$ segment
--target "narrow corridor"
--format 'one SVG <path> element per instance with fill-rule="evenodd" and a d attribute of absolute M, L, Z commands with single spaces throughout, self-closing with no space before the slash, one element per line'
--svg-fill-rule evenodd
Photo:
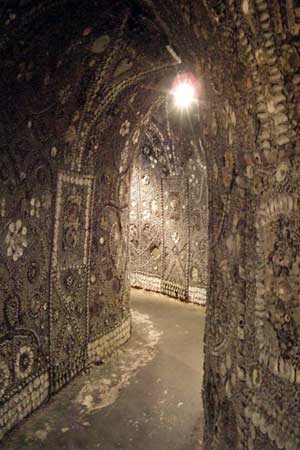
<path fill-rule="evenodd" d="M 133 311 L 133 334 L 131 340 L 104 364 L 92 367 L 89 373 L 79 377 L 24 422 L 21 427 L 9 433 L 0 445 L 2 450 L 98 450 L 201 450 L 203 415 L 201 400 L 201 388 L 203 357 L 203 338 L 205 309 L 173 300 L 161 295 L 133 289 L 131 298 Z"/>

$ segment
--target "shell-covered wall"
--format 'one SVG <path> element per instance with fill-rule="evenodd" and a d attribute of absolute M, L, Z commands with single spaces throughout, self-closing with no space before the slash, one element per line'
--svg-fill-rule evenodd
<path fill-rule="evenodd" d="M 5 24 L 0 37 L 1 60 L 0 131 L 0 376 L 0 437 L 95 360 L 99 360 L 129 338 L 131 329 L 129 306 L 128 251 L 127 238 L 130 170 L 135 147 L 138 143 L 142 120 L 155 100 L 149 97 L 146 101 L 136 86 L 139 80 L 147 80 L 148 75 L 155 84 L 159 80 L 151 51 L 147 54 L 140 47 L 140 42 L 134 40 L 136 33 L 143 39 L 143 26 L 136 25 L 130 15 L 130 10 L 119 3 L 117 15 L 112 10 L 111 2 L 101 2 L 101 7 L 92 2 L 80 6 L 75 2 L 51 2 L 21 2 L 12 9 L 8 3 L 0 6 L 1 23 Z M 170 65 L 168 57 L 159 73 L 160 77 Z M 160 35 L 149 20 L 148 32 Z M 155 52 L 155 62 L 160 67 L 159 54 Z M 130 102 L 132 109 L 124 108 Z"/>
<path fill-rule="evenodd" d="M 174 101 L 164 106 L 164 111 L 160 111 L 160 121 L 152 119 L 144 133 L 133 167 L 131 182 L 129 250 L 131 285 L 158 292 L 187 301 L 204 305 L 206 301 L 207 273 L 208 223 L 207 184 L 204 152 L 192 141 L 186 141 L 177 128 L 173 130 L 173 122 L 168 110 L 174 108 Z M 181 124 L 188 118 L 181 116 Z"/>
<path fill-rule="evenodd" d="M 81 2 L 67 0 L 7 1 L 0 4 L 1 29 L 0 34 L 0 127 L 0 261 L 0 366 L 2 383 L 0 389 L 0 434 L 4 433 L 95 359 L 128 338 L 130 332 L 127 228 L 128 222 L 130 168 L 143 131 L 178 70 L 165 47 L 169 43 L 182 59 L 182 69 L 193 72 L 201 81 L 202 89 L 196 113 L 191 116 L 192 132 L 185 129 L 186 137 L 205 150 L 208 192 L 209 229 L 209 247 L 204 389 L 205 419 L 205 445 L 208 450 L 254 449 L 259 450 L 296 449 L 300 447 L 299 385 L 300 381 L 299 352 L 299 130 L 300 110 L 299 3 L 295 0 L 148 0 L 124 1 L 88 0 Z"/>

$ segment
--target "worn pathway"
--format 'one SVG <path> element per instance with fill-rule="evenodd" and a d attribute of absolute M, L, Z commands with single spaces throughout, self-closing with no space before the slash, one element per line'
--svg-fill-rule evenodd
<path fill-rule="evenodd" d="M 105 365 L 93 367 L 89 374 L 79 377 L 26 420 L 0 443 L 0 448 L 4 450 L 177 450 L 202 450 L 202 433 L 203 415 L 201 401 L 201 387 L 203 356 L 203 337 L 205 312 L 203 308 L 187 304 L 156 294 L 132 290 L 133 323 L 134 329 L 132 339 L 114 356 Z"/>

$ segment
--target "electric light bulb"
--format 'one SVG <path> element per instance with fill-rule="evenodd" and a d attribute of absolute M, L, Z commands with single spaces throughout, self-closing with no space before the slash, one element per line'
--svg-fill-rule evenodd
<path fill-rule="evenodd" d="M 173 91 L 173 94 L 176 106 L 182 109 L 188 109 L 191 105 L 196 97 L 196 93 L 194 88 L 192 84 L 188 81 L 182 81 L 176 85 Z"/>

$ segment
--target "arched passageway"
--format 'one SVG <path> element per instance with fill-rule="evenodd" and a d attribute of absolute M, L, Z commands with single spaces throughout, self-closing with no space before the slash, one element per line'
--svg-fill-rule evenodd
<path fill-rule="evenodd" d="M 297 449 L 300 445 L 298 399 L 300 382 L 298 325 L 299 255 L 298 241 L 299 203 L 299 5 L 294 1 L 236 0 L 212 2 L 140 0 L 130 2 L 86 1 L 80 4 L 70 1 L 29 1 L 1 2 L 0 11 L 3 25 L 0 36 L 1 65 L 0 250 L 0 366 L 2 383 L 0 387 L 0 432 L 2 436 L 95 361 L 103 357 L 130 338 L 128 255 L 128 216 L 130 169 L 142 132 L 161 100 L 159 94 L 171 85 L 179 66 L 165 48 L 170 44 L 182 61 L 181 67 L 199 79 L 203 88 L 197 116 L 194 120 L 194 142 L 205 150 L 209 205 L 208 237 L 209 247 L 204 379 L 205 445 L 207 449 Z"/>
<path fill-rule="evenodd" d="M 162 293 L 186 301 L 202 305 L 206 305 L 207 271 L 208 223 L 207 183 L 205 154 L 198 142 L 194 143 L 193 121 L 190 114 L 197 112 L 196 106 L 190 111 L 184 111 L 176 108 L 168 93 L 162 106 L 150 119 L 144 130 L 133 165 L 130 190 L 129 239 L 130 280 L 132 286 Z"/>

